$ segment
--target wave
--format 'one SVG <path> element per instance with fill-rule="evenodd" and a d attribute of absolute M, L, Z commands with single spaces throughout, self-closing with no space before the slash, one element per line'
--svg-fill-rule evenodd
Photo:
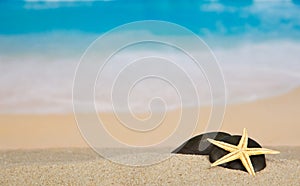
<path fill-rule="evenodd" d="M 4 36 L 0 37 L 1 44 L 0 61 L 0 113 L 65 113 L 72 112 L 72 88 L 75 72 L 81 56 L 88 45 L 97 36 L 81 33 L 72 34 L 68 33 L 53 33 L 48 35 Z M 191 77 L 200 99 L 199 103 L 188 97 L 180 98 L 175 88 L 171 86 L 168 82 L 158 78 L 148 78 L 136 83 L 127 97 L 129 106 L 134 112 L 148 112 L 150 108 L 158 111 L 165 108 L 169 110 L 178 108 L 184 103 L 183 107 L 205 106 L 211 104 L 211 95 L 209 91 L 209 84 L 202 70 L 195 67 L 191 60 L 174 49 L 164 46 L 156 46 L 150 44 L 142 47 L 136 46 L 114 57 L 97 80 L 95 86 L 95 103 L 98 111 L 111 111 L 115 109 L 112 105 L 111 95 L 109 89 L 121 70 L 125 68 L 123 79 L 126 79 L 126 73 L 145 73 L 152 69 L 164 69 L 181 85 L 187 83 L 177 73 L 177 68 L 172 69 L 172 65 L 176 64 L 187 76 Z M 218 61 L 223 72 L 227 90 L 227 98 L 229 104 L 246 102 L 273 96 L 287 92 L 299 86 L 300 82 L 300 42 L 284 39 L 279 40 L 269 40 L 254 42 L 247 40 L 240 41 L 230 47 L 210 45 Z M 138 62 L 128 65 L 138 56 L 149 55 L 149 51 L 156 56 L 172 56 L 174 60 L 169 61 L 164 58 L 153 58 L 157 65 L 147 68 Z M 164 101 L 166 107 L 154 101 L 158 97 Z M 128 105 L 123 105 L 117 108 L 127 110 Z M 118 91 L 127 90 L 126 87 L 119 87 Z M 37 47 L 28 47 L 28 41 Z M 181 99 L 185 99 L 182 103 Z"/>

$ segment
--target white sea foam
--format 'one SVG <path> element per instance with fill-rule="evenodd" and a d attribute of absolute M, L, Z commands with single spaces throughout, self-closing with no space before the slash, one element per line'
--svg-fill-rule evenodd
<path fill-rule="evenodd" d="M 59 113 L 72 112 L 72 88 L 75 71 L 81 55 L 89 42 L 91 42 L 95 35 L 79 34 L 71 35 L 63 33 L 63 37 L 56 34 L 33 36 L 1 36 L 0 71 L 0 113 Z M 228 48 L 211 46 L 223 71 L 228 93 L 228 103 L 238 103 L 256 100 L 284 93 L 300 85 L 300 42 L 288 40 L 271 40 L 254 43 L 244 41 Z M 105 69 L 96 83 L 95 92 L 96 105 L 99 111 L 111 111 L 112 107 L 110 93 L 100 90 L 105 90 L 109 87 L 120 70 L 126 66 L 128 62 L 133 60 L 138 56 L 145 56 L 150 51 L 154 52 L 156 56 L 163 56 L 167 54 L 178 60 L 176 64 L 189 76 L 195 81 L 195 87 L 200 96 L 200 106 L 210 104 L 211 99 L 208 85 L 202 70 L 195 67 L 193 63 L 183 55 L 172 49 L 162 48 L 153 49 L 145 47 L 139 50 L 132 49 L 125 53 L 116 56 Z M 151 78 L 135 84 L 128 98 L 130 107 L 133 111 L 144 112 L 149 111 L 149 102 L 154 98 L 160 97 L 165 101 L 167 109 L 173 109 L 180 106 L 180 99 L 185 99 L 185 107 L 199 106 L 195 101 L 188 98 L 180 98 L 173 87 L 165 81 L 155 78 Z M 153 103 L 152 109 L 156 110 L 163 109 L 162 105 Z M 137 72 L 146 72 L 144 68 L 136 63 Z M 160 68 L 165 68 L 165 60 L 162 60 Z M 29 47 L 25 43 L 30 41 L 34 47 Z M 175 77 L 175 82 L 183 80 Z M 171 68 L 165 70 L 172 74 Z M 25 44 L 20 47 L 20 43 Z"/>

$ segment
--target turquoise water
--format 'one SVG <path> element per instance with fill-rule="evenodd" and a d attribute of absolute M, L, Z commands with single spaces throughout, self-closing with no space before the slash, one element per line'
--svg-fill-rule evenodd
<path fill-rule="evenodd" d="M 102 33 L 122 24 L 134 21 L 143 20 L 161 20 L 173 22 L 186 27 L 199 35 L 204 36 L 208 34 L 212 34 L 220 36 L 230 36 L 260 34 L 269 37 L 299 38 L 300 22 L 299 14 L 300 4 L 298 0 L 284 0 L 258 1 L 246 0 L 238 2 L 230 0 L 218 1 L 159 1 L 160 0 L 148 1 L 120 0 L 114 1 L 72 1 L 52 2 L 47 0 L 38 2 L 2 0 L 0 3 L 1 11 L 0 17 L 1 21 L 0 29 L 0 33 L 4 35 L 42 33 L 62 30 L 67 31 L 71 30 L 76 31 L 92 33 Z"/>
<path fill-rule="evenodd" d="M 30 113 L 59 113 L 72 111 L 72 84 L 76 66 L 81 56 L 90 43 L 102 34 L 119 25 L 134 21 L 149 20 L 159 20 L 172 22 L 186 27 L 202 38 L 211 48 L 217 57 L 224 74 L 227 87 L 229 103 L 250 101 L 284 93 L 300 85 L 300 0 L 256 1 L 247 0 L 242 2 L 226 1 L 131 1 L 120 0 L 112 1 L 17 1 L 1 0 L 0 5 L 0 100 L 0 113 L 7 113 L 23 112 Z M 157 94 L 166 97 L 170 109 L 178 107 L 177 99 L 163 83 L 153 82 L 152 83 L 139 86 L 132 101 L 133 107 L 139 111 L 148 109 L 147 102 L 152 96 L 146 93 L 158 86 L 160 88 Z M 99 104 L 103 110 L 110 110 L 109 100 L 99 98 Z M 167 31 L 159 30 L 157 34 L 168 37 L 182 37 L 177 35 L 171 36 Z M 117 62 L 111 68 L 111 74 L 117 71 L 119 66 Z M 202 93 L 203 104 L 207 104 L 207 93 Z M 142 30 L 128 30 L 133 36 Z M 132 50 L 126 57 L 137 55 Z M 197 76 L 198 71 L 191 71 L 190 74 Z M 188 63 L 182 63 L 186 68 L 190 68 Z M 188 106 L 193 106 L 193 99 Z M 107 75 L 107 78 L 114 78 Z M 198 81 L 202 81 L 200 76 Z"/>

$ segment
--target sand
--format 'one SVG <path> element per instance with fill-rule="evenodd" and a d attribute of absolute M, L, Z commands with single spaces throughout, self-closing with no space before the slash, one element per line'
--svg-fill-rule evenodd
<path fill-rule="evenodd" d="M 300 89 L 296 89 L 283 95 L 241 104 L 228 105 L 222 126 L 220 130 L 229 132 L 233 134 L 241 134 L 244 127 L 247 128 L 250 137 L 257 140 L 261 145 L 284 146 L 300 146 L 299 134 L 300 130 Z M 0 149 L 23 149 L 73 147 L 88 147 L 85 141 L 82 137 L 77 127 L 73 114 L 48 114 L 43 115 L 21 114 L 0 114 Z M 209 114 L 209 109 L 205 108 L 200 111 L 201 117 L 196 129 L 194 135 L 201 133 L 205 130 Z M 107 122 L 112 124 L 116 123 L 114 115 L 110 113 L 103 113 L 102 118 Z M 165 123 L 172 125 L 178 114 L 177 110 L 168 113 L 168 118 Z M 149 137 L 137 140 L 127 135 L 122 135 L 123 139 L 131 140 L 131 142 L 139 142 L 147 144 Z"/>
<path fill-rule="evenodd" d="M 130 167 L 114 163 L 100 157 L 91 150 L 81 135 L 76 124 L 73 114 L 47 114 L 42 115 L 22 114 L 0 114 L 0 185 L 124 185 L 246 185 L 300 185 L 300 142 L 299 138 L 300 126 L 300 89 L 296 89 L 286 94 L 247 103 L 230 105 L 227 107 L 223 123 L 220 130 L 229 132 L 233 134 L 241 134 L 243 129 L 247 127 L 249 136 L 259 142 L 262 146 L 281 151 L 280 155 L 267 155 L 267 167 L 253 178 L 245 172 L 231 170 L 220 167 L 210 168 L 210 164 L 206 156 L 175 155 L 165 161 L 151 166 L 141 167 Z M 133 144 L 137 143 L 141 145 L 150 143 L 153 138 L 140 136 L 134 137 L 120 131 L 117 136 Z M 195 135 L 203 132 L 207 123 L 209 114 L 209 108 L 202 108 L 201 117 L 194 133 Z M 178 118 L 178 111 L 167 112 L 165 124 L 174 125 L 174 121 Z M 106 122 L 113 124 L 118 124 L 112 113 L 100 113 Z M 121 157 L 133 161 L 133 155 L 125 155 Z M 155 158 L 150 154 L 144 154 L 144 159 Z M 163 135 L 170 131 L 163 130 L 159 135 Z"/>
<path fill-rule="evenodd" d="M 292 147 L 271 147 L 282 152 L 280 156 L 272 155 L 266 155 L 267 167 L 261 171 L 254 177 L 245 172 L 217 167 L 211 168 L 207 156 L 185 155 L 174 155 L 170 158 L 160 163 L 149 166 L 137 167 L 120 165 L 104 159 L 90 149 L 84 148 L 46 149 L 42 150 L 26 150 L 0 151 L 0 185 L 254 185 L 299 185 L 300 181 L 300 148 Z M 150 156 L 143 155 L 147 158 L 154 158 Z M 125 158 L 131 159 L 130 154 Z"/>

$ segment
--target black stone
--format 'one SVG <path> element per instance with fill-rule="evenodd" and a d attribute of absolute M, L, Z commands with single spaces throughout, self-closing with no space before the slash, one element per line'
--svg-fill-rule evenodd
<path fill-rule="evenodd" d="M 265 168 L 266 166 L 265 155 L 253 155 L 255 156 L 250 156 L 251 161 L 255 172 L 257 172 Z M 222 149 L 216 146 L 215 145 L 212 149 L 210 154 L 209 155 L 209 159 L 211 163 L 212 163 L 219 159 L 225 155 L 229 153 L 229 152 Z M 240 160 L 239 159 L 230 162 L 219 165 L 220 166 L 231 169 L 236 169 L 238 170 L 247 171 Z M 236 136 L 228 136 L 218 140 L 219 141 L 221 141 L 229 143 L 237 146 L 241 138 L 241 136 L 237 135 L 239 136 L 234 135 Z M 257 148 L 261 148 L 261 147 L 257 142 L 250 138 L 248 138 L 248 147 Z"/>
<path fill-rule="evenodd" d="M 215 139 L 216 140 L 220 140 L 226 137 L 232 136 L 230 134 L 222 132 L 208 132 L 210 133 L 206 133 L 198 135 L 192 138 L 185 142 L 173 151 L 172 152 L 172 153 L 185 154 L 204 155 L 209 155 L 213 149 L 214 145 L 207 141 L 207 138 Z"/>

